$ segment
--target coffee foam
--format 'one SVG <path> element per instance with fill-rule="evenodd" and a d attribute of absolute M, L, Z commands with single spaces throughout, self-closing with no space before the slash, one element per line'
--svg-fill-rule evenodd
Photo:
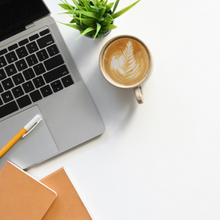
<path fill-rule="evenodd" d="M 138 41 L 131 38 L 121 38 L 112 42 L 106 49 L 104 53 L 103 60 L 103 68 L 107 76 L 113 81 L 118 84 L 126 86 L 130 86 L 134 85 L 138 83 L 148 74 L 149 65 L 149 55 L 145 47 Z"/>

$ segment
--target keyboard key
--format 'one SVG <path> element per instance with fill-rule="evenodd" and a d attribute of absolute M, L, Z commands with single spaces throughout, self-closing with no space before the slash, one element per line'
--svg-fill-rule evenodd
<path fill-rule="evenodd" d="M 24 59 L 20 60 L 15 63 L 18 70 L 21 71 L 27 68 L 27 65 Z"/>
<path fill-rule="evenodd" d="M 36 56 L 34 54 L 32 55 L 31 55 L 27 57 L 26 56 L 26 60 L 29 66 L 32 66 L 38 63 Z"/>
<path fill-rule="evenodd" d="M 37 41 L 38 44 L 40 48 L 43 48 L 48 46 L 54 43 L 54 41 L 51 34 L 48 35 L 38 40 Z"/>
<path fill-rule="evenodd" d="M 29 80 L 35 77 L 35 75 L 32 69 L 30 68 L 28 69 L 24 71 L 23 70 L 23 74 L 26 80 Z"/>
<path fill-rule="evenodd" d="M 52 91 L 49 85 L 45 86 L 40 89 L 43 96 L 46 97 L 52 94 Z"/>
<path fill-rule="evenodd" d="M 4 57 L 2 57 L 4 56 L 0 57 L 0 67 L 5 67 L 3 66 L 7 65 L 7 63 Z"/>
<path fill-rule="evenodd" d="M 35 91 L 31 93 L 30 92 L 30 96 L 33 102 L 35 102 L 41 99 L 42 99 L 42 97 L 39 91 L 37 90 Z"/>
<path fill-rule="evenodd" d="M 12 89 L 12 92 L 15 98 L 17 98 L 23 95 L 24 93 L 21 87 L 22 86 L 18 86 L 18 87 Z"/>
<path fill-rule="evenodd" d="M 6 78 L 6 75 L 4 70 L 2 69 L 0 69 L 0 81 L 5 78 Z"/>
<path fill-rule="evenodd" d="M 46 71 L 43 65 L 41 64 L 42 63 L 38 64 L 35 66 L 33 68 L 37 76 L 38 75 L 39 75 L 45 72 Z"/>
<path fill-rule="evenodd" d="M 44 74 L 44 77 L 47 83 L 49 83 L 63 76 L 64 76 L 69 73 L 65 65 L 62 66 L 57 68 L 51 71 Z"/>
<path fill-rule="evenodd" d="M 42 36 L 45 35 L 50 32 L 49 29 L 47 29 L 40 32 L 41 37 Z"/>
<path fill-rule="evenodd" d="M 2 49 L 4 50 L 0 50 L 0 55 L 2 55 L 6 53 L 7 53 L 7 49 Z"/>
<path fill-rule="evenodd" d="M 27 82 L 23 84 L 22 85 L 23 88 L 26 93 L 28 93 L 34 90 L 34 87 L 32 82 L 30 81 Z"/>
<path fill-rule="evenodd" d="M 16 44 L 9 46 L 8 49 L 10 51 L 15 49 L 19 46 Z"/>
<path fill-rule="evenodd" d="M 5 90 L 7 90 L 13 87 L 14 85 L 11 79 L 9 78 L 5 79 L 3 82 L 2 80 L 2 84 Z"/>
<path fill-rule="evenodd" d="M 18 110 L 18 107 L 15 101 L 11 102 L 7 104 L 0 107 L 0 118 L 6 117 L 5 116 L 10 114 Z"/>
<path fill-rule="evenodd" d="M 0 93 L 4 92 L 3 91 L 3 88 L 0 83 Z"/>
<path fill-rule="evenodd" d="M 36 88 L 43 87 L 41 86 L 45 85 L 45 83 L 42 77 L 43 76 L 38 76 L 40 77 L 35 78 L 33 81 Z"/>
<path fill-rule="evenodd" d="M 73 84 L 74 84 L 74 83 L 70 75 L 67 76 L 61 79 L 62 83 L 63 83 L 64 87 L 67 87 Z"/>
<path fill-rule="evenodd" d="M 14 51 L 11 52 L 5 55 L 8 62 L 9 63 L 11 63 L 17 60 L 17 57 Z"/>
<path fill-rule="evenodd" d="M 20 59 L 28 55 L 28 53 L 25 47 L 24 46 L 19 48 L 16 50 L 16 52 L 17 54 Z"/>
<path fill-rule="evenodd" d="M 18 99 L 17 98 L 17 102 L 20 108 L 22 108 L 32 103 L 31 102 L 31 101 L 28 95 L 22 97 Z"/>
<path fill-rule="evenodd" d="M 38 49 L 38 47 L 36 43 L 34 42 L 32 42 L 26 45 L 26 46 L 30 54 L 36 52 Z"/>
<path fill-rule="evenodd" d="M 58 55 L 50 59 L 45 61 L 44 63 L 47 70 L 50 70 L 58 66 L 59 66 L 64 63 L 64 62 L 61 55 Z"/>
<path fill-rule="evenodd" d="M 29 38 L 30 41 L 32 41 L 40 37 L 38 36 L 40 35 L 36 34 L 30 37 Z"/>
<path fill-rule="evenodd" d="M 38 52 L 37 51 L 37 56 L 40 62 L 41 61 L 42 61 L 48 58 L 49 57 L 45 49 L 42 50 Z"/>
<path fill-rule="evenodd" d="M 10 65 L 6 67 L 5 66 L 5 70 L 8 76 L 10 76 L 16 73 L 17 73 L 17 71 L 14 65 L 15 64 L 12 64 Z"/>
<path fill-rule="evenodd" d="M 51 86 L 54 92 L 57 92 L 63 89 L 63 87 L 60 81 L 61 80 L 58 80 L 56 81 L 52 83 L 51 82 Z"/>
<path fill-rule="evenodd" d="M 55 44 L 47 48 L 47 50 L 50 56 L 53 56 L 59 53 L 59 51 L 56 45 Z"/>
<path fill-rule="evenodd" d="M 12 78 L 16 86 L 17 85 L 18 85 L 24 82 L 24 79 L 21 73 L 17 74 L 14 76 Z"/>
<path fill-rule="evenodd" d="M 28 43 L 29 42 L 28 39 L 25 39 L 23 40 L 18 43 L 20 47 L 21 46 L 22 46 Z"/>
<path fill-rule="evenodd" d="M 4 101 L 6 103 L 13 100 L 13 97 L 10 91 L 8 91 L 6 92 L 2 94 L 1 93 L 2 98 Z"/>
<path fill-rule="evenodd" d="M 0 97 L 0 106 L 3 105 L 3 102 Z"/>

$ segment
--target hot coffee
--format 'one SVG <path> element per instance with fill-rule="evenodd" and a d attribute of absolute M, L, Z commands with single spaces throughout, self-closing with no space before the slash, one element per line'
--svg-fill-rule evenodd
<path fill-rule="evenodd" d="M 146 81 L 149 77 L 152 71 L 152 57 L 148 48 L 141 40 L 136 37 L 128 35 L 120 35 L 109 40 L 103 47 L 100 53 L 99 60 L 99 64 L 101 72 L 107 81 L 113 85 L 120 88 L 126 89 L 133 88 L 134 90 L 135 96 L 139 104 L 142 104 L 144 99 L 142 90 L 142 86 Z"/>
<path fill-rule="evenodd" d="M 145 45 L 144 45 L 139 41 L 133 38 L 126 37 L 122 37 L 117 39 L 113 41 L 106 47 L 102 57 L 102 67 L 108 80 L 113 81 L 116 86 L 123 87 L 125 88 L 134 86 L 147 78 L 150 73 L 149 69 L 150 67 L 150 56 L 148 51 Z"/>

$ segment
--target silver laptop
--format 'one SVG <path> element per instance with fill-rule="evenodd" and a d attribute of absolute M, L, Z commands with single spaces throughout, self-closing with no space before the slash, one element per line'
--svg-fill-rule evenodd
<path fill-rule="evenodd" d="M 76 67 L 54 20 L 50 15 L 49 11 L 42 0 L 0 0 L 0 149 L 4 147 L 35 115 L 39 114 L 43 119 L 35 129 L 24 138 L 18 141 L 0 160 L 0 170 L 4 163 L 8 160 L 25 169 L 61 153 L 103 133 L 104 126 L 99 114 Z"/>

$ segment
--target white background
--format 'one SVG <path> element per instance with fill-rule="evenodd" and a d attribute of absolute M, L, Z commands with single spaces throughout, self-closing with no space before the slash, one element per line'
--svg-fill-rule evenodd
<path fill-rule="evenodd" d="M 106 129 L 103 135 L 95 139 L 28 170 L 30 174 L 39 179 L 62 167 L 65 167 L 95 220 L 220 220 L 220 66 L 220 22 L 219 1 L 215 0 L 142 0 L 132 9 L 114 21 L 118 28 L 114 30 L 105 38 L 101 40 L 93 40 L 85 37 L 75 40 L 80 34 L 74 29 L 58 24 L 67 45 L 87 86 L 104 122 Z M 151 50 L 154 60 L 154 69 L 150 79 L 144 85 L 145 102 L 142 106 L 136 103 L 132 90 L 122 90 L 114 87 L 107 82 L 101 74 L 98 65 L 99 52 L 106 41 L 120 34 L 128 34 L 136 36 L 145 42 Z M 63 10 L 58 6 L 59 0 L 45 0 L 55 20 L 64 22 L 72 19 L 66 15 L 57 15 Z M 118 10 L 134 2 L 134 0 L 120 0 Z"/>

